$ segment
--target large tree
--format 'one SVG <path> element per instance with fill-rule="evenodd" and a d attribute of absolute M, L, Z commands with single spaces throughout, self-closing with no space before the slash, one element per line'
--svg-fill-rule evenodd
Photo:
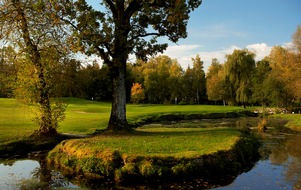
<path fill-rule="evenodd" d="M 144 84 L 149 102 L 154 103 L 163 103 L 169 100 L 170 96 L 169 81 L 170 73 L 169 71 L 172 64 L 172 59 L 167 56 L 159 56 L 149 60 L 145 65 L 144 63 L 144 71 L 143 69 L 144 77 Z"/>
<path fill-rule="evenodd" d="M 269 83 L 270 82 L 269 77 L 271 73 L 271 69 L 269 61 L 266 59 L 262 59 L 264 60 L 259 61 L 256 63 L 256 67 L 253 73 L 252 80 L 252 99 L 254 103 L 258 103 L 257 102 L 261 103 L 263 108 L 269 103 L 270 103 L 270 99 L 271 97 Z"/>
<path fill-rule="evenodd" d="M 232 54 L 226 55 L 227 61 L 226 59 L 225 66 L 225 72 L 226 80 L 228 80 L 230 85 L 229 92 L 231 96 L 230 100 L 229 101 L 235 104 L 239 102 L 243 104 L 245 108 L 246 103 L 250 100 L 251 94 L 251 77 L 255 68 L 255 59 L 254 61 L 255 54 L 251 52 L 246 49 L 242 50 L 234 50 Z"/>
<path fill-rule="evenodd" d="M 211 100 L 217 101 L 220 100 L 224 100 L 224 90 L 223 86 L 224 82 L 224 69 L 222 64 L 220 64 L 216 58 L 214 58 L 208 70 L 208 72 L 206 75 L 206 87 L 208 99 Z"/>
<path fill-rule="evenodd" d="M 49 1 L 37 0 L 0 0 L 0 39 L 13 47 L 18 53 L 14 60 L 18 65 L 18 69 L 16 90 L 16 94 L 19 99 L 25 103 L 36 105 L 35 110 L 36 115 L 34 119 L 39 126 L 38 134 L 43 136 L 51 134 L 56 134 L 56 129 L 60 120 L 64 118 L 64 112 L 65 106 L 57 102 L 53 102 L 51 98 L 55 90 L 52 82 L 53 78 L 52 72 L 55 66 L 60 60 L 60 54 L 66 50 L 62 45 L 63 44 L 60 40 L 64 38 L 65 34 L 60 26 L 59 20 L 54 17 L 53 9 Z"/>
<path fill-rule="evenodd" d="M 186 28 L 190 12 L 199 6 L 202 0 L 107 0 L 100 1 L 101 9 L 97 11 L 87 4 L 85 0 L 79 0 L 75 1 L 67 0 L 57 0 L 55 6 L 60 12 L 61 19 L 72 25 L 74 29 L 73 34 L 73 38 L 69 40 L 73 45 L 74 49 L 79 50 L 88 54 L 98 54 L 109 67 L 112 83 L 112 107 L 111 114 L 108 126 L 108 130 L 112 131 L 125 129 L 128 127 L 126 119 L 126 88 L 125 86 L 126 64 L 129 54 L 134 54 L 139 58 L 146 59 L 148 55 L 153 55 L 158 52 L 162 52 L 167 48 L 167 44 L 162 44 L 158 43 L 158 37 L 167 37 L 171 42 L 176 42 L 181 38 L 185 38 L 187 34 Z"/>
<path fill-rule="evenodd" d="M 300 65 L 300 61 L 298 61 L 298 55 L 288 49 L 284 48 L 280 46 L 274 46 L 271 51 L 268 57 L 272 70 L 271 74 L 272 78 L 276 81 L 271 83 L 278 88 L 277 97 L 272 100 L 279 106 L 287 107 L 299 97 L 300 93 L 300 72 L 301 74 Z"/>
<path fill-rule="evenodd" d="M 197 56 L 194 58 L 192 58 L 193 66 L 192 71 L 193 69 L 193 88 L 195 91 L 195 99 L 197 104 L 201 103 L 200 102 L 200 100 L 203 100 L 207 98 L 206 95 L 206 85 L 205 74 L 203 65 L 203 61 L 201 61 L 201 59 L 199 55 L 195 55 Z"/>

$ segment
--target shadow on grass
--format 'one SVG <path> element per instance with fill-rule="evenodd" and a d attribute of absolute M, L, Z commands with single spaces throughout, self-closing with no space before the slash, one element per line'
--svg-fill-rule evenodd
<path fill-rule="evenodd" d="M 111 137 L 118 136 L 137 136 L 146 137 L 167 136 L 187 136 L 199 134 L 210 135 L 218 134 L 218 133 L 222 134 L 227 133 L 234 133 L 238 131 L 238 129 L 232 128 L 217 128 L 211 129 L 213 128 L 208 129 L 200 128 L 181 128 L 177 130 L 177 128 L 151 128 L 151 130 L 144 128 L 141 131 L 141 127 L 140 129 L 134 129 L 129 132 L 117 132 L 111 133 L 113 132 L 107 133 L 108 132 L 100 133 L 100 136 L 109 136 L 107 137 L 113 136 Z"/>

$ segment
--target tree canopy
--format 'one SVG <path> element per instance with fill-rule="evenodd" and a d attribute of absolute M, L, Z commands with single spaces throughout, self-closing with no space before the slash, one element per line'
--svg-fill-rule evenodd
<path fill-rule="evenodd" d="M 227 61 L 226 59 L 225 66 L 225 76 L 229 82 L 230 88 L 230 93 L 231 97 L 230 97 L 229 101 L 235 104 L 238 102 L 240 102 L 244 104 L 249 100 L 251 93 L 250 91 L 251 87 L 251 83 L 250 79 L 252 75 L 252 73 L 255 68 L 255 54 L 245 49 L 246 50 L 234 50 L 233 54 L 226 55 Z"/>
<path fill-rule="evenodd" d="M 201 4 L 201 0 L 165 0 L 167 1 L 155 0 L 151 1 L 145 0 L 104 0 L 99 2 L 103 10 L 95 10 L 84 0 L 71 1 L 63 0 L 58 0 L 53 2 L 60 18 L 71 25 L 73 28 L 73 33 L 69 40 L 74 50 L 83 52 L 87 54 L 98 54 L 108 66 L 110 75 L 112 80 L 112 91 L 113 95 L 111 116 L 109 121 L 108 130 L 119 130 L 127 128 L 126 113 L 126 89 L 125 84 L 126 68 L 126 64 L 129 54 L 134 54 L 140 59 L 145 60 L 147 56 L 154 55 L 159 52 L 163 52 L 167 47 L 166 43 L 161 44 L 157 42 L 159 37 L 167 37 L 171 42 L 176 42 L 181 38 L 187 37 L 187 33 L 186 28 L 190 13 Z"/>

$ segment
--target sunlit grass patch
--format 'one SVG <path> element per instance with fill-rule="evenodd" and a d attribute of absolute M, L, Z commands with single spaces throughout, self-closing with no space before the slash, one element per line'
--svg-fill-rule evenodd
<path fill-rule="evenodd" d="M 14 99 L 6 99 L 0 98 L 0 144 L 2 143 L 6 143 L 10 141 L 14 141 L 22 138 L 32 133 L 36 128 L 36 126 L 32 123 L 31 119 L 31 115 L 29 111 L 23 106 Z"/>
<path fill-rule="evenodd" d="M 111 109 L 111 102 L 99 102 L 86 100 L 75 98 L 65 98 L 61 99 L 68 104 L 66 111 L 66 119 L 60 123 L 59 132 L 81 134 L 87 134 L 95 132 L 95 130 L 102 130 L 106 128 L 108 123 Z M 2 131 L 0 138 L 1 139 L 13 138 L 14 135 L 18 136 L 18 132 L 22 133 L 24 136 L 39 128 L 31 120 L 31 115 L 28 109 L 14 99 L 8 99 L 0 98 L 0 126 Z M 145 117 L 152 116 L 158 116 L 166 114 L 172 114 L 207 113 L 220 113 L 243 110 L 241 107 L 223 106 L 193 105 L 185 105 L 181 106 L 169 105 L 159 105 L 141 104 L 139 105 L 127 104 L 127 118 L 130 123 L 134 123 Z M 10 130 L 16 130 L 16 132 L 10 132 Z"/>
<path fill-rule="evenodd" d="M 78 152 L 82 151 L 81 149 L 92 152 L 106 149 L 117 150 L 122 153 L 135 156 L 139 155 L 142 156 L 163 156 L 186 157 L 208 154 L 222 150 L 227 150 L 231 148 L 238 138 L 239 134 L 239 131 L 235 129 L 221 128 L 206 129 L 192 128 L 179 128 L 175 129 L 171 128 L 140 128 L 131 134 L 107 135 L 100 135 L 96 137 L 85 139 L 73 140 L 73 144 Z M 70 149 L 71 152 L 76 150 Z"/>
<path fill-rule="evenodd" d="M 107 127 L 110 115 L 111 107 L 111 102 L 101 102 L 86 100 L 75 98 L 63 98 L 62 100 L 68 104 L 66 111 L 66 119 L 60 123 L 60 126 L 57 131 L 61 133 L 84 134 L 91 134 L 98 130 L 103 130 Z M 12 141 L 17 141 L 33 133 L 38 127 L 31 119 L 32 115 L 29 109 L 24 106 L 14 99 L 0 98 L 0 145 Z M 129 123 L 136 123 L 148 117 L 155 117 L 170 114 L 190 114 L 223 113 L 244 110 L 240 107 L 222 106 L 196 105 L 185 105 L 181 106 L 169 105 L 161 105 L 141 104 L 139 105 L 127 104 L 127 118 Z"/>

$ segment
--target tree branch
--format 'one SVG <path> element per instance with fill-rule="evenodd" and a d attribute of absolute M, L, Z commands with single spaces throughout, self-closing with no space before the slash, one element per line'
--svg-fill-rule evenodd
<path fill-rule="evenodd" d="M 157 37 L 164 36 L 162 34 L 158 33 L 154 33 L 156 32 L 152 33 L 140 34 L 133 36 L 130 40 L 130 41 L 134 40 L 140 37 L 155 36 L 159 36 Z"/>
<path fill-rule="evenodd" d="M 131 1 L 131 2 L 125 11 L 125 15 L 129 18 L 137 11 L 141 9 L 142 5 L 141 0 L 135 0 Z"/>
<path fill-rule="evenodd" d="M 117 12 L 116 7 L 115 7 L 113 2 L 111 1 L 113 0 L 105 0 L 105 1 L 109 6 L 109 7 L 112 12 L 114 18 L 117 18 Z"/>
<path fill-rule="evenodd" d="M 109 58 L 107 54 L 105 53 L 104 49 L 101 48 L 97 46 L 94 46 L 97 50 L 98 51 L 100 56 L 104 61 L 105 64 L 112 64 L 112 62 Z"/>

